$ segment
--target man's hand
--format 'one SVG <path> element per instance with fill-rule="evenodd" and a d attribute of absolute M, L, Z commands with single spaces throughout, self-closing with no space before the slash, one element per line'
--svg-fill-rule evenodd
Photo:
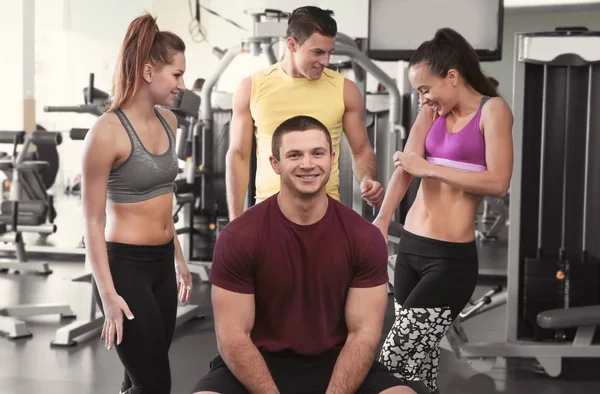
<path fill-rule="evenodd" d="M 383 199 L 384 194 L 384 190 L 382 185 L 377 181 L 370 179 L 365 179 L 360 183 L 361 193 L 361 198 L 368 202 L 371 207 L 380 205 Z"/>

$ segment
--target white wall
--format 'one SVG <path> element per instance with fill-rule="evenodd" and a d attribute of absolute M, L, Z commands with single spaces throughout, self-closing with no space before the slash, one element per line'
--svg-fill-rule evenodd
<path fill-rule="evenodd" d="M 83 102 L 83 88 L 87 85 L 89 72 L 95 73 L 96 87 L 109 92 L 117 54 L 127 27 L 134 18 L 147 11 L 156 16 L 159 28 L 177 33 L 187 44 L 187 67 L 185 82 L 190 88 L 196 78 L 209 78 L 219 61 L 211 52 L 214 46 L 225 48 L 238 45 L 247 33 L 202 9 L 201 20 L 206 36 L 204 41 L 196 43 L 194 31 L 190 31 L 190 0 L 37 0 L 35 4 L 35 92 L 37 122 L 51 130 L 67 130 L 73 127 L 89 127 L 96 118 L 90 115 L 44 113 L 42 107 L 49 105 L 77 105 Z M 514 33 L 519 32 L 553 29 L 558 25 L 584 25 L 592 29 L 600 29 L 600 10 L 564 11 L 536 9 L 520 14 L 509 8 L 505 16 L 503 61 L 483 64 L 484 71 L 500 80 L 500 93 L 510 101 L 511 96 Z M 219 0 L 202 0 L 201 4 L 240 24 L 248 31 L 252 30 L 252 19 L 243 13 L 245 9 L 267 7 L 290 11 L 301 5 L 314 5 L 333 10 L 340 31 L 354 37 L 367 37 L 368 0 L 233 0 L 226 2 Z M 241 78 L 266 65 L 266 60 L 247 55 L 236 60 L 222 77 L 217 87 L 222 90 L 233 92 Z M 61 155 L 61 176 L 69 176 L 79 171 L 81 142 L 73 142 L 66 138 L 60 151 L 69 153 Z M 392 77 L 396 77 L 398 66 L 396 62 L 376 63 Z M 367 85 L 371 91 L 375 83 L 371 77 Z M 13 108 L 7 104 L 4 108 Z"/>
<path fill-rule="evenodd" d="M 84 99 L 83 90 L 88 84 L 90 72 L 95 74 L 95 87 L 110 93 L 112 77 L 119 49 L 130 21 L 147 11 L 151 11 L 152 1 L 148 0 L 42 0 L 35 3 L 35 65 L 36 69 L 35 82 L 36 116 L 37 123 L 49 130 L 66 131 L 75 127 L 90 127 L 97 117 L 85 114 L 47 113 L 43 111 L 43 106 L 58 105 L 81 105 Z M 80 166 L 82 145 L 81 141 L 71 141 L 66 134 L 62 145 L 58 147 L 61 161 L 60 170 L 57 180 L 58 187 L 66 184 L 68 179 L 80 172 Z"/>
<path fill-rule="evenodd" d="M 252 21 L 251 17 L 243 13 L 243 9 L 265 7 L 265 0 L 230 0 L 226 2 L 221 0 L 201 0 L 201 4 L 226 18 L 234 21 L 246 29 L 245 31 L 202 9 L 201 14 L 202 29 L 207 33 L 202 41 L 197 28 L 193 28 L 190 12 L 189 0 L 152 0 L 153 14 L 158 17 L 157 22 L 161 30 L 168 30 L 179 35 L 186 44 L 186 54 L 187 68 L 184 76 L 185 86 L 191 87 L 197 78 L 207 78 L 212 74 L 218 63 L 218 58 L 212 54 L 212 48 L 217 47 L 225 49 L 238 44 L 252 29 Z M 218 89 L 232 92 L 236 88 L 239 81 L 243 76 L 268 64 L 266 60 L 243 55 L 232 63 L 217 85 Z M 195 1 L 191 1 L 193 4 L 192 13 L 195 14 Z"/>
<path fill-rule="evenodd" d="M 504 27 L 502 60 L 498 62 L 486 62 L 481 66 L 487 74 L 496 78 L 499 82 L 499 92 L 507 101 L 512 104 L 512 92 L 515 33 L 547 31 L 552 30 L 559 26 L 585 26 L 592 30 L 600 30 L 600 5 L 583 10 L 573 10 L 565 9 L 561 10 L 527 9 L 510 9 L 506 11 Z"/>
<path fill-rule="evenodd" d="M 43 107 L 49 105 L 77 105 L 83 103 L 83 89 L 88 83 L 90 73 L 95 73 L 95 87 L 105 91 L 110 91 L 113 71 L 121 44 L 130 21 L 147 11 L 151 11 L 152 0 L 130 0 L 126 1 L 114 0 L 45 0 L 36 2 L 36 82 L 37 116 L 38 122 L 52 129 L 67 129 L 73 127 L 88 127 L 95 118 L 90 115 L 44 113 Z"/>
<path fill-rule="evenodd" d="M 226 3 L 221 0 L 202 0 L 201 4 L 245 27 L 248 33 L 205 11 L 201 10 L 202 24 L 206 32 L 206 41 L 199 43 L 194 41 L 189 31 L 190 13 L 188 0 L 152 0 L 153 13 L 158 17 L 158 24 L 161 29 L 173 31 L 183 38 L 187 46 L 187 69 L 185 79 L 187 86 L 191 85 L 196 78 L 207 78 L 216 67 L 218 60 L 211 52 L 213 47 L 217 46 L 223 49 L 236 45 L 252 30 L 252 19 L 243 10 L 255 8 L 272 8 L 289 12 L 301 5 L 315 5 L 325 9 L 332 9 L 340 31 L 354 38 L 367 36 L 368 28 L 367 18 L 368 12 L 368 0 L 323 0 L 319 1 L 303 0 L 232 0 Z M 256 58 L 250 55 L 241 55 L 231 64 L 221 78 L 217 89 L 233 93 L 241 78 L 269 64 L 265 58 Z M 394 78 L 398 68 L 396 62 L 376 62 L 383 70 Z M 375 89 L 377 83 L 369 76 L 368 85 L 369 90 Z"/>

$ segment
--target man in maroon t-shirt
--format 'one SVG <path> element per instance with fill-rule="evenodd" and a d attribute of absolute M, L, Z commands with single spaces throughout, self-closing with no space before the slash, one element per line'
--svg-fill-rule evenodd
<path fill-rule="evenodd" d="M 379 344 L 387 301 L 387 245 L 380 231 L 357 213 L 328 196 L 325 187 L 329 178 L 334 157 L 330 135 L 326 127 L 316 119 L 305 116 L 297 116 L 282 123 L 273 134 L 271 165 L 282 181 L 279 193 L 247 210 L 221 231 L 215 247 L 210 278 L 217 340 L 220 355 L 211 362 L 210 372 L 195 385 L 194 393 L 337 393 L 416 393 L 408 386 L 421 387 L 418 383 L 401 381 L 374 359 Z"/>

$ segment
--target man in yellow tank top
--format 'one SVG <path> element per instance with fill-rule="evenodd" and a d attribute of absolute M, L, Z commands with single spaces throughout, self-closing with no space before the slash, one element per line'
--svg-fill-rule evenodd
<path fill-rule="evenodd" d="M 287 53 L 282 61 L 243 79 L 233 97 L 233 114 L 230 127 L 230 143 L 226 163 L 226 186 L 230 221 L 242 214 L 249 177 L 249 167 L 255 126 L 257 147 L 256 204 L 279 192 L 279 178 L 270 165 L 271 143 L 273 132 L 283 121 L 298 115 L 312 116 L 322 122 L 331 133 L 335 160 L 330 179 L 327 185 L 327 194 L 340 201 L 339 186 L 339 157 L 342 132 L 346 135 L 352 155 L 354 175 L 360 183 L 362 198 L 372 206 L 379 205 L 383 197 L 383 188 L 378 181 L 375 157 L 363 120 L 364 103 L 357 86 L 342 75 L 327 68 L 330 56 L 334 49 L 337 24 L 329 14 L 318 7 L 307 6 L 295 9 L 288 21 L 287 38 Z"/>

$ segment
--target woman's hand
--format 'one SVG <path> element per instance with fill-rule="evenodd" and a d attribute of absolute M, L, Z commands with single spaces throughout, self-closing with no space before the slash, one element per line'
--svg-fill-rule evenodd
<path fill-rule="evenodd" d="M 398 150 L 393 156 L 394 164 L 396 168 L 401 167 L 407 172 L 416 177 L 422 178 L 426 178 L 431 176 L 432 169 L 432 165 L 428 162 L 421 156 L 413 152 L 409 153 L 405 153 Z"/>
<path fill-rule="evenodd" d="M 115 294 L 102 299 L 105 319 L 101 335 L 101 339 L 105 341 L 106 346 L 108 350 L 111 350 L 114 344 L 115 334 L 117 339 L 117 345 L 120 345 L 123 339 L 123 315 L 125 314 L 129 320 L 132 320 L 134 317 L 124 299 L 116 293 Z"/>
<path fill-rule="evenodd" d="M 177 283 L 177 289 L 179 297 L 180 302 L 183 304 L 189 303 L 192 291 L 192 277 L 188 267 L 185 261 L 181 260 L 175 263 Z"/>

